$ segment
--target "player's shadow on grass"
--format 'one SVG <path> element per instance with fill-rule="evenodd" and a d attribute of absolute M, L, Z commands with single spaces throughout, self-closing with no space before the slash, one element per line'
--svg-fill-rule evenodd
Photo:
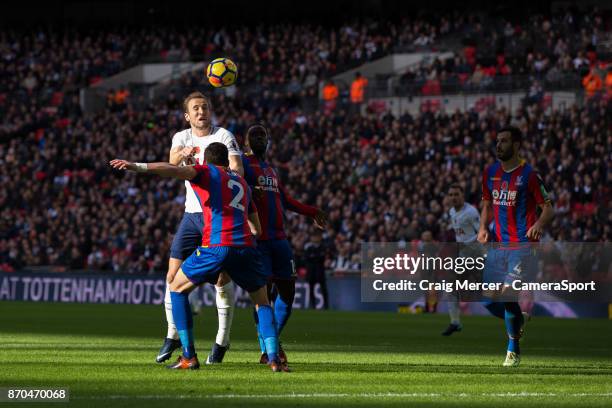
<path fill-rule="evenodd" d="M 407 372 L 431 374 L 433 372 L 440 374 L 451 374 L 502 375 L 507 377 L 508 373 L 508 369 L 500 366 L 498 361 L 487 363 L 482 362 L 478 364 L 462 364 L 456 361 L 452 364 L 446 364 L 442 365 L 438 364 L 401 363 L 368 363 L 358 364 L 334 363 L 334 372 L 345 372 L 349 373 L 353 372 L 370 373 L 403 373 Z M 526 364 L 512 374 L 520 375 L 521 373 L 531 375 L 536 372 L 540 375 L 551 375 L 558 376 L 561 371 L 565 375 L 581 375 L 608 376 L 612 375 L 612 365 L 605 367 L 599 367 L 575 365 L 570 366 L 566 365 L 560 365 L 556 367 L 543 367 L 540 365 L 531 367 Z M 310 364 L 292 364 L 294 371 L 303 373 L 312 372 L 320 372 L 321 370 L 316 363 Z M 474 370 L 477 365 L 477 371 Z"/>
<path fill-rule="evenodd" d="M 444 359 L 449 355 L 457 356 L 453 364 L 460 364 L 462 358 L 466 360 L 465 366 L 470 366 L 475 356 L 481 361 L 485 359 L 498 360 L 500 354 L 497 345 L 484 344 L 477 348 L 469 347 L 464 344 L 442 345 L 438 343 L 418 344 L 411 343 L 405 346 L 369 345 L 298 344 L 286 343 L 285 348 L 291 357 L 291 353 L 310 354 L 320 357 L 325 356 L 324 361 L 354 359 L 355 353 L 364 354 L 363 358 L 368 359 L 367 364 L 384 364 L 395 359 L 410 360 L 411 356 L 422 361 L 425 354 L 435 360 L 437 355 Z M 138 338 L 118 338 L 107 333 L 100 336 L 88 332 L 84 338 L 78 339 L 79 334 L 84 335 L 86 333 L 71 333 L 69 341 L 60 336 L 52 341 L 40 342 L 26 340 L 30 337 L 37 337 L 41 334 L 51 334 L 45 331 L 19 333 L 12 339 L 4 337 L 3 342 L 5 351 L 12 350 L 17 351 L 67 351 L 94 350 L 98 352 L 134 352 L 153 353 L 157 352 L 158 339 L 154 336 L 148 338 L 144 341 Z M 571 360 L 590 358 L 600 367 L 607 361 L 612 368 L 612 360 L 609 349 L 605 348 L 572 350 L 572 356 L 568 359 L 568 350 L 563 348 L 541 349 L 535 348 L 527 353 L 537 359 L 565 357 L 564 365 L 574 367 Z M 257 358 L 257 346 L 255 342 L 241 340 L 233 341 L 230 355 L 234 353 L 252 353 Z M 197 346 L 206 348 L 208 338 L 204 336 Z M 2 334 L 10 336 L 6 329 Z M 252 337 L 250 331 L 245 337 Z"/>
<path fill-rule="evenodd" d="M 501 367 L 497 361 L 493 362 L 465 363 L 455 361 L 451 364 L 431 364 L 414 362 L 396 363 L 389 363 L 385 361 L 361 363 L 344 363 L 339 361 L 334 363 L 334 372 L 339 373 L 424 373 L 453 374 L 502 375 L 507 376 L 509 369 Z M 89 361 L 84 361 L 75 356 L 71 358 L 70 351 L 57 356 L 59 360 L 51 361 L 21 361 L 20 365 L 34 368 L 50 364 L 68 369 L 83 367 L 102 368 L 106 367 L 118 369 L 138 369 L 165 368 L 163 364 L 152 363 L 150 359 L 136 358 L 132 353 L 127 360 L 113 350 L 112 361 L 102 361 L 98 358 L 94 358 Z M 524 365 L 518 370 L 513 373 L 517 375 L 523 374 L 530 375 L 536 372 L 540 375 L 557 375 L 561 372 L 565 375 L 577 375 L 608 376 L 612 375 L 612 365 L 601 365 L 597 366 L 560 364 L 556 366 L 544 366 L 540 364 L 536 366 Z M 234 371 L 241 373 L 247 370 L 268 370 L 263 366 L 255 362 L 247 361 L 234 362 L 226 361 L 222 365 L 204 366 L 202 370 L 208 372 L 225 372 Z M 319 362 L 311 363 L 291 363 L 292 368 L 295 374 L 316 374 L 325 371 L 326 364 Z M 43 351 L 54 351 L 49 347 L 31 347 L 30 352 Z M 125 354 L 143 350 L 139 349 L 124 350 Z M 93 356 L 103 350 L 96 350 L 91 352 Z M 74 351 L 89 352 L 82 348 Z M 7 347 L 5 351 L 10 352 L 12 347 Z M 478 370 L 474 371 L 477 365 Z"/>

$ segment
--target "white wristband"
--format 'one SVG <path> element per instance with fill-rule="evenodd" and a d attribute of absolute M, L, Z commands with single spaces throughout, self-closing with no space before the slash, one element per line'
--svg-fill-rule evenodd
<path fill-rule="evenodd" d="M 134 163 L 136 173 L 137 172 L 146 172 L 148 168 L 148 167 L 147 163 Z"/>

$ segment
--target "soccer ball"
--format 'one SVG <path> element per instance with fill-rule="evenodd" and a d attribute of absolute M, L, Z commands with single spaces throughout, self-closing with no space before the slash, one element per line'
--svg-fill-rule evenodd
<path fill-rule="evenodd" d="M 236 81 L 238 73 L 236 64 L 228 58 L 219 58 L 212 61 L 208 66 L 206 72 L 207 77 L 210 83 L 214 87 L 227 87 L 233 85 Z"/>

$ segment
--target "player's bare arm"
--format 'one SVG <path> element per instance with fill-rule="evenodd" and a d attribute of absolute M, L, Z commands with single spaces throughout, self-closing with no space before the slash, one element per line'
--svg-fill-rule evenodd
<path fill-rule="evenodd" d="M 244 170 L 242 160 L 240 155 L 230 155 L 228 156 L 229 162 L 229 166 L 231 170 L 239 174 L 243 177 L 244 177 Z"/>
<path fill-rule="evenodd" d="M 248 219 L 248 223 L 252 234 L 256 237 L 260 236 L 262 232 L 261 226 L 258 215 L 257 211 L 256 211 L 249 213 Z"/>
<path fill-rule="evenodd" d="M 169 159 L 169 163 L 177 166 L 181 164 L 184 160 L 193 157 L 197 152 L 196 147 L 192 146 L 176 146 L 170 150 Z"/>
<path fill-rule="evenodd" d="M 488 222 L 491 215 L 491 204 L 490 200 L 482 200 L 482 207 L 480 219 L 480 223 L 478 235 L 477 239 L 480 243 L 484 244 L 488 242 L 489 235 L 488 226 Z"/>
<path fill-rule="evenodd" d="M 535 240 L 539 240 L 542 235 L 544 227 L 549 224 L 552 220 L 554 216 L 554 211 L 551 202 L 546 202 L 538 206 L 542 210 L 538 219 L 530 229 L 528 230 L 526 235 L 528 239 Z"/>
<path fill-rule="evenodd" d="M 135 163 L 119 159 L 110 160 L 111 167 L 120 170 L 134 171 L 134 172 L 155 174 L 164 177 L 170 177 L 183 180 L 191 180 L 196 177 L 197 172 L 193 166 L 183 166 L 181 167 L 173 165 L 169 163 L 160 162 L 152 163 Z"/>
<path fill-rule="evenodd" d="M 301 202 L 290 196 L 282 184 L 279 184 L 279 189 L 282 196 L 287 205 L 287 210 L 292 211 L 299 214 L 309 216 L 313 219 L 316 227 L 323 230 L 327 227 L 329 219 L 328 214 L 321 209 L 309 206 Z M 312 214 L 312 209 L 314 209 L 316 213 Z"/>

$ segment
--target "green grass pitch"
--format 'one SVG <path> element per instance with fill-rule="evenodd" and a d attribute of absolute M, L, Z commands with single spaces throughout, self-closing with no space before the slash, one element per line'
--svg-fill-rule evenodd
<path fill-rule="evenodd" d="M 0 387 L 70 387 L 71 400 L 68 404 L 53 403 L 54 407 L 145 407 L 197 406 L 202 407 L 373 406 L 483 406 L 557 407 L 576 406 L 612 406 L 612 321 L 600 319 L 562 320 L 536 317 L 529 323 L 523 345 L 523 365 L 515 370 L 501 367 L 505 346 L 503 322 L 492 317 L 464 317 L 464 331 L 446 339 L 439 334 L 448 322 L 445 315 L 409 315 L 382 313 L 295 311 L 282 337 L 294 373 L 275 373 L 257 363 L 259 357 L 250 310 L 237 310 L 232 333 L 232 346 L 222 366 L 204 366 L 198 371 L 170 371 L 153 361 L 166 331 L 162 306 L 18 303 L 0 302 Z M 203 362 L 216 332 L 216 310 L 208 309 L 195 318 L 196 345 Z M 26 402 L 11 406 L 24 407 Z M 0 403 L 0 408 L 12 405 Z M 46 404 L 29 404 L 38 407 Z"/>

